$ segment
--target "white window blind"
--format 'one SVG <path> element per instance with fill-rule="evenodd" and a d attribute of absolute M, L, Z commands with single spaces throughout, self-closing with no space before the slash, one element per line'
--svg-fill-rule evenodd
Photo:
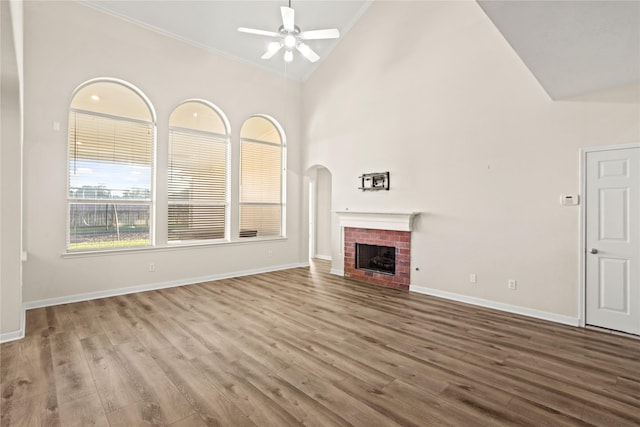
<path fill-rule="evenodd" d="M 222 239 L 226 238 L 228 204 L 227 199 L 228 163 L 227 165 L 228 135 L 209 131 L 208 129 L 225 132 L 224 126 L 219 126 L 222 122 L 218 116 L 217 121 L 209 124 L 196 123 L 195 118 L 206 120 L 214 120 L 215 112 L 208 106 L 199 102 L 188 102 L 178 107 L 170 120 L 171 124 L 186 125 L 190 128 L 175 126 L 170 127 L 168 177 L 168 241 L 184 241 Z M 188 109 L 192 114 L 184 114 Z"/>
<path fill-rule="evenodd" d="M 90 250 L 151 245 L 151 233 L 152 191 L 154 131 L 153 123 L 87 111 L 70 110 L 68 166 L 68 207 L 69 219 L 67 239 L 67 250 Z"/>
<path fill-rule="evenodd" d="M 282 235 L 282 224 L 284 201 L 282 192 L 284 175 L 283 168 L 283 149 L 282 138 L 276 126 L 267 118 L 260 116 L 255 116 L 246 121 L 241 131 L 240 232 L 240 237 L 273 237 Z"/>

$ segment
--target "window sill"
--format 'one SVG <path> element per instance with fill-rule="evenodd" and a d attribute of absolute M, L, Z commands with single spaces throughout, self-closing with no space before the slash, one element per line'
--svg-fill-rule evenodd
<path fill-rule="evenodd" d="M 231 240 L 189 242 L 174 242 L 159 246 L 153 246 L 126 248 L 106 249 L 87 251 L 64 252 L 61 258 L 75 258 L 99 256 L 118 255 L 137 253 L 146 253 L 164 251 L 171 251 L 185 249 L 192 249 L 207 248 L 219 246 L 231 246 L 255 243 L 281 241 L 289 240 L 287 237 L 255 237 L 251 238 L 246 238 Z"/>

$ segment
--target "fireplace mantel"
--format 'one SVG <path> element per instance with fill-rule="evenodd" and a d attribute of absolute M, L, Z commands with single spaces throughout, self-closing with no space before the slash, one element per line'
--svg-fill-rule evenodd
<path fill-rule="evenodd" d="M 335 211 L 339 218 L 339 223 L 340 227 L 346 227 L 384 230 L 403 231 L 413 231 L 413 224 L 414 218 L 420 214 L 420 212 L 392 212 L 354 211 Z"/>

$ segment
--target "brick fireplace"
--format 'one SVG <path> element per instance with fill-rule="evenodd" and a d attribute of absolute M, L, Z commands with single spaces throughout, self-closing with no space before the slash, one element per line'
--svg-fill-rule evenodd
<path fill-rule="evenodd" d="M 344 250 L 345 276 L 372 283 L 379 284 L 401 289 L 408 290 L 410 282 L 410 232 L 406 231 L 383 230 L 347 227 L 344 231 Z M 363 244 L 394 248 L 395 254 L 395 272 L 392 274 L 365 268 L 356 268 L 356 244 Z"/>
<path fill-rule="evenodd" d="M 339 217 L 343 240 L 344 266 L 344 276 L 372 283 L 400 289 L 408 290 L 410 285 L 411 235 L 415 213 L 387 213 L 365 212 L 350 212 L 337 212 Z M 368 257 L 365 261 L 362 257 Z"/>

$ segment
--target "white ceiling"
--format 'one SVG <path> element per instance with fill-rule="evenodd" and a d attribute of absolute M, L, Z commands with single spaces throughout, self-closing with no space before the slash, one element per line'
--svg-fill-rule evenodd
<path fill-rule="evenodd" d="M 273 40 L 268 37 L 239 33 L 237 27 L 246 27 L 273 31 L 277 31 L 282 22 L 280 6 L 288 6 L 288 0 L 235 0 L 231 1 L 209 0 L 154 0 L 146 1 L 80 0 L 85 4 L 136 23 L 244 62 L 251 63 L 299 81 L 305 80 L 340 40 L 315 40 L 305 42 L 322 57 L 316 64 L 312 64 L 296 52 L 293 63 L 285 64 L 282 51 L 269 60 L 259 59 L 267 50 L 267 43 Z M 343 36 L 366 10 L 372 0 L 292 0 L 291 6 L 295 11 L 295 23 L 303 31 L 332 28 L 338 28 Z"/>
<path fill-rule="evenodd" d="M 640 85 L 640 0 L 616 1 L 612 0 L 574 1 L 479 0 L 478 3 L 552 98 L 563 99 L 627 85 Z M 321 57 L 321 61 L 313 65 L 297 54 L 293 62 L 285 65 L 281 52 L 269 60 L 259 59 L 266 49 L 270 38 L 240 33 L 236 29 L 241 26 L 274 31 L 281 25 L 280 7 L 288 4 L 287 0 L 235 0 L 231 1 L 209 0 L 150 0 L 146 1 L 80 0 L 86 4 L 131 21 L 247 63 L 251 63 L 298 81 L 304 81 L 340 40 L 309 41 L 308 43 Z M 344 36 L 374 0 L 293 0 L 291 6 L 296 10 L 296 24 L 304 31 L 337 27 Z M 395 0 L 398 7 L 402 7 L 402 1 Z"/>

